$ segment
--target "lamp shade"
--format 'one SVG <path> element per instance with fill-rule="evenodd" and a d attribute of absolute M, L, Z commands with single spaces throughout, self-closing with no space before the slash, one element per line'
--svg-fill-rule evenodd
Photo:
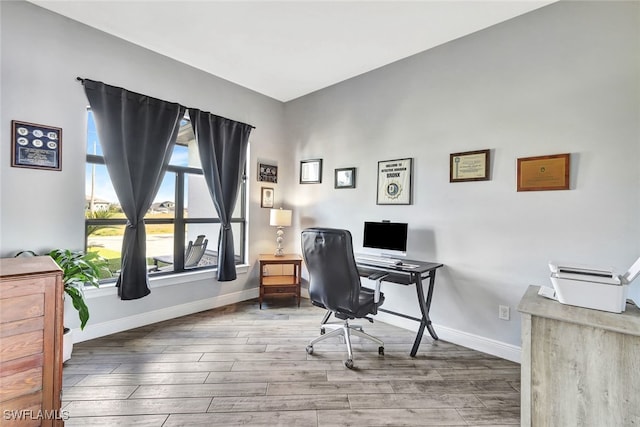
<path fill-rule="evenodd" d="M 286 227 L 291 226 L 292 212 L 291 210 L 279 209 L 270 209 L 270 226 L 279 226 Z"/>

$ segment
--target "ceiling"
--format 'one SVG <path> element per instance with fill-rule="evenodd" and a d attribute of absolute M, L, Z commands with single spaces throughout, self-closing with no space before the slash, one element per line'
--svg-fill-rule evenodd
<path fill-rule="evenodd" d="M 522 0 L 360 1 L 223 1 L 205 0 L 193 1 L 149 0 L 117 1 L 31 0 L 32 3 L 278 100 L 287 101 L 304 95 L 531 11 L 555 1 Z"/>

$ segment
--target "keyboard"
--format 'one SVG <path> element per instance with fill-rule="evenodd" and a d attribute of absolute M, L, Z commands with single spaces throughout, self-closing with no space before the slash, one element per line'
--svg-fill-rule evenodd
<path fill-rule="evenodd" d="M 356 256 L 356 261 L 360 261 L 365 262 L 378 264 L 391 265 L 395 264 L 398 261 L 393 259 L 387 258 L 368 256 Z"/>
<path fill-rule="evenodd" d="M 413 269 L 411 268 L 416 268 L 419 266 L 412 264 L 408 264 L 401 261 L 396 259 L 387 258 L 370 256 L 356 256 L 356 262 L 360 262 L 364 264 L 376 265 L 381 266 L 392 266 Z M 398 261 L 402 262 L 402 264 L 396 265 Z"/>

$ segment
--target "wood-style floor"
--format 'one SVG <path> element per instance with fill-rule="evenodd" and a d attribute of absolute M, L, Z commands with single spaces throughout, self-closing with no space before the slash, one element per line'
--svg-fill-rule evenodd
<path fill-rule="evenodd" d="M 66 426 L 113 426 L 117 425 L 154 426 L 368 426 L 483 426 L 520 425 L 520 370 L 517 364 L 442 341 L 424 338 L 416 358 L 408 356 L 415 333 L 381 323 L 359 322 L 367 332 L 385 341 L 385 355 L 379 357 L 376 345 L 353 337 L 355 369 L 349 370 L 344 366 L 345 346 L 336 338 L 317 344 L 313 355 L 307 355 L 305 348 L 308 341 L 319 335 L 319 323 L 325 312 L 304 301 L 298 309 L 292 299 L 267 301 L 259 311 L 257 301 L 244 302 L 76 344 L 71 358 L 64 366 L 63 410 L 69 415 Z"/>

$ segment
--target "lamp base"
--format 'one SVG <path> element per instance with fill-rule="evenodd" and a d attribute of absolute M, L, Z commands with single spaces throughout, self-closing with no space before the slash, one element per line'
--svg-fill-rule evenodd
<path fill-rule="evenodd" d="M 284 254 L 282 246 L 284 231 L 283 232 L 283 227 L 279 226 L 278 225 L 276 236 L 277 236 L 276 240 L 277 246 L 276 250 L 274 254 L 277 257 L 284 256 Z"/>

